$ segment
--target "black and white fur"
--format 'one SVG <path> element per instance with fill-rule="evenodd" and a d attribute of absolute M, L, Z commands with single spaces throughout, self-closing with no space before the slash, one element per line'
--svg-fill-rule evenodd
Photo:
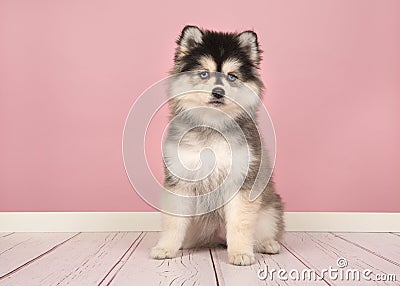
<path fill-rule="evenodd" d="M 151 257 L 158 259 L 175 257 L 179 249 L 214 245 L 222 242 L 227 245 L 229 262 L 236 265 L 250 265 L 255 261 L 254 252 L 278 253 L 280 249 L 279 241 L 284 231 L 283 212 L 283 204 L 280 197 L 275 191 L 274 184 L 271 178 L 263 192 L 253 201 L 249 201 L 249 192 L 259 170 L 263 146 L 256 127 L 251 119 L 255 118 L 263 89 L 263 85 L 258 71 L 261 58 L 257 36 L 252 30 L 239 33 L 223 33 L 200 29 L 194 26 L 186 26 L 179 37 L 172 74 L 191 72 L 197 77 L 190 81 L 193 89 L 208 87 L 224 89 L 225 95 L 214 93 L 204 94 L 194 93 L 170 98 L 170 106 L 172 118 L 187 110 L 197 107 L 212 107 L 209 112 L 189 112 L 189 115 L 173 124 L 168 132 L 166 143 L 167 147 L 164 156 L 168 166 L 168 144 L 175 145 L 175 140 L 181 140 L 180 149 L 181 159 L 184 165 L 194 169 L 199 165 L 199 152 L 205 147 L 212 148 L 216 159 L 214 172 L 201 182 L 193 182 L 179 179 L 165 167 L 165 188 L 178 194 L 187 195 L 203 194 L 211 191 L 223 181 L 230 167 L 229 148 L 234 148 L 237 153 L 250 151 L 250 164 L 239 192 L 224 206 L 209 213 L 198 216 L 178 216 L 163 214 L 163 229 L 159 242 L 151 251 Z M 221 110 L 233 118 L 242 130 L 248 144 L 244 145 L 239 142 L 228 144 L 222 135 L 209 128 L 198 127 L 187 132 L 183 138 L 176 138 L 173 129 L 185 128 L 191 124 L 206 125 L 227 132 L 232 129 L 229 122 L 220 117 L 218 113 L 213 113 L 213 109 Z M 235 79 L 248 86 L 253 95 L 239 93 L 240 89 L 235 83 Z M 184 83 L 178 80 L 171 85 L 171 93 L 179 93 Z M 207 71 L 208 77 L 204 79 L 198 74 Z"/>

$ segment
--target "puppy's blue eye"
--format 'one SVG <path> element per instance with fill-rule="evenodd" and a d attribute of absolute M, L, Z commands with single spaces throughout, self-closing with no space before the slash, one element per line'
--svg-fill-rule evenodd
<path fill-rule="evenodd" d="M 234 81 L 238 78 L 236 76 L 232 74 L 228 74 L 227 77 L 228 80 L 233 82 Z"/>
<path fill-rule="evenodd" d="M 199 72 L 201 73 L 199 74 L 202 79 L 205 79 L 209 77 L 209 73 L 206 71 L 201 71 L 203 72 Z"/>

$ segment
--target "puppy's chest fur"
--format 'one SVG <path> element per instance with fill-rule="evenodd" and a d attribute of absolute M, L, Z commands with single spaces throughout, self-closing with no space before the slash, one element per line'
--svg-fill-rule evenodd
<path fill-rule="evenodd" d="M 198 169 L 201 167 L 208 170 L 213 170 L 213 173 L 217 173 L 220 174 L 225 172 L 230 169 L 232 158 L 231 159 L 232 154 L 231 149 L 229 144 L 223 136 L 217 132 L 213 132 L 197 130 L 193 130 L 185 134 L 180 143 L 179 148 L 179 155 L 183 165 L 190 169 Z"/>
<path fill-rule="evenodd" d="M 167 167 L 167 181 L 173 185 L 177 184 L 184 188 L 194 189 L 196 193 L 205 193 L 211 191 L 220 186 L 222 182 L 226 181 L 226 186 L 234 187 L 235 182 L 230 180 L 240 181 L 246 174 L 249 162 L 249 151 L 246 144 L 242 144 L 236 140 L 228 142 L 226 138 L 218 132 L 208 128 L 196 127 L 185 133 L 182 138 L 178 138 L 173 135 L 169 136 L 168 140 L 171 146 L 164 154 L 167 165 L 182 164 L 181 174 L 184 174 L 186 178 L 191 178 L 194 180 L 183 180 L 170 174 Z M 178 157 L 170 156 L 168 150 L 172 150 L 178 146 Z M 234 161 L 236 168 L 231 168 Z"/>

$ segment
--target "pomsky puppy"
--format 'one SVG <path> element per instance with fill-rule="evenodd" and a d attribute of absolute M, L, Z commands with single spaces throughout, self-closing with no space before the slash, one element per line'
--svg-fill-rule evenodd
<path fill-rule="evenodd" d="M 173 193 L 186 196 L 192 196 L 208 194 L 223 184 L 222 192 L 212 199 L 208 198 L 195 207 L 207 210 L 202 212 L 193 211 L 198 215 L 183 215 L 163 214 L 163 230 L 157 245 L 151 249 L 151 257 L 157 259 L 171 258 L 176 256 L 180 248 L 190 248 L 226 244 L 229 262 L 236 265 L 249 265 L 255 262 L 254 252 L 277 254 L 280 249 L 279 241 L 284 233 L 283 206 L 280 196 L 276 193 L 271 175 L 264 178 L 266 182 L 258 197 L 254 200 L 249 200 L 249 194 L 259 172 L 264 148 L 256 126 L 256 114 L 261 102 L 263 87 L 259 72 L 261 58 L 257 35 L 252 31 L 245 31 L 241 33 L 229 33 L 204 30 L 194 26 L 186 26 L 182 31 L 177 43 L 172 76 L 179 76 L 172 80 L 170 93 L 180 95 L 170 97 L 169 102 L 171 114 L 171 121 L 164 146 L 165 188 Z M 180 177 L 168 167 L 177 164 L 172 148 L 176 149 L 179 144 L 179 159 L 192 175 L 197 173 L 201 180 L 191 180 Z M 213 160 L 204 160 L 199 154 L 206 148 L 212 149 Z M 207 164 L 211 164 L 212 173 L 201 174 Z M 233 196 L 229 197 L 236 186 L 234 182 L 239 186 Z M 195 92 L 181 92 L 188 88 Z M 229 175 L 229 170 L 234 166 L 233 174 Z M 225 202 L 219 207 L 217 200 Z M 181 206 L 190 208 L 194 206 Z"/>

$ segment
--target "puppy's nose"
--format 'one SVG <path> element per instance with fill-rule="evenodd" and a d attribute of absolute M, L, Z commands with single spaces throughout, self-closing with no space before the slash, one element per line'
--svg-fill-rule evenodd
<path fill-rule="evenodd" d="M 218 99 L 222 98 L 223 96 L 224 98 L 225 93 L 224 89 L 220 88 L 221 87 L 217 87 L 213 89 L 212 90 L 211 92 L 213 96 L 214 97 Z"/>

